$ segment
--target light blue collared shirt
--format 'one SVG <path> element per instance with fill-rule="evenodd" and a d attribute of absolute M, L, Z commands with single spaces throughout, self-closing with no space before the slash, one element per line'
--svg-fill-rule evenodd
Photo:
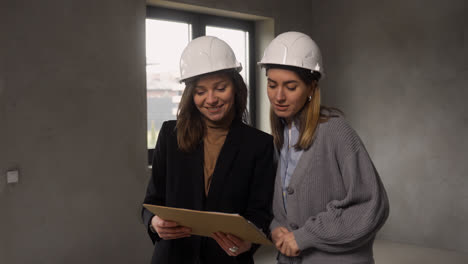
<path fill-rule="evenodd" d="M 282 187 L 283 205 L 286 211 L 287 190 L 292 176 L 300 158 L 304 150 L 297 150 L 293 147 L 297 142 L 299 138 L 299 129 L 295 121 L 293 121 L 290 128 L 286 125 L 284 129 L 284 133 L 283 136 L 284 140 L 283 145 L 280 152 L 280 165 L 281 171 Z"/>

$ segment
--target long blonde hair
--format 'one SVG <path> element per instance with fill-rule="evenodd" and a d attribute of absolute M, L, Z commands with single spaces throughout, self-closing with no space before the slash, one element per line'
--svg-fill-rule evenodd
<path fill-rule="evenodd" d="M 320 88 L 317 81 L 320 79 L 320 73 L 316 72 L 310 72 L 310 70 L 289 66 L 269 64 L 271 65 L 266 65 L 266 71 L 273 68 L 277 68 L 291 71 L 297 74 L 300 79 L 307 85 L 312 85 L 313 93 L 309 101 L 308 99 L 302 109 L 296 114 L 295 119 L 297 119 L 299 124 L 299 137 L 298 141 L 294 147 L 299 150 L 306 150 L 311 146 L 315 138 L 317 128 L 320 123 L 327 122 L 330 118 L 338 116 L 336 112 L 343 113 L 338 109 L 321 105 L 321 101 Z M 284 132 L 285 124 L 275 113 L 272 107 L 270 107 L 270 121 L 272 133 L 274 139 L 274 143 L 278 150 L 282 148 L 284 141 L 283 130 Z"/>

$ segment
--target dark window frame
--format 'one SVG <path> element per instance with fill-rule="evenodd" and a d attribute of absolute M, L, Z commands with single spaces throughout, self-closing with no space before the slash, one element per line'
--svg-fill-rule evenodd
<path fill-rule="evenodd" d="M 147 6 L 146 11 L 146 18 L 188 23 L 192 25 L 192 39 L 206 34 L 205 30 L 207 26 L 212 26 L 219 27 L 242 30 L 249 33 L 249 70 L 248 74 L 249 104 L 249 121 L 252 126 L 256 126 L 256 95 L 255 91 L 256 85 L 256 75 L 255 66 L 256 68 L 254 39 L 255 33 L 255 25 L 253 21 L 218 16 L 179 10 L 153 6 Z M 154 149 L 148 149 L 148 162 L 151 166 Z"/>

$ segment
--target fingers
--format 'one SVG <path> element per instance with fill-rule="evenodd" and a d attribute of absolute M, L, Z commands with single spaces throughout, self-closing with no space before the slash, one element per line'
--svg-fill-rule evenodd
<path fill-rule="evenodd" d="M 300 253 L 300 251 L 296 241 L 294 239 L 292 242 L 291 240 L 291 246 L 290 246 L 292 253 L 291 251 L 292 256 L 298 256 Z"/>
<path fill-rule="evenodd" d="M 291 232 L 289 232 L 289 233 L 283 236 L 282 243 L 281 245 L 277 246 L 277 249 L 283 254 L 287 256 L 297 256 L 300 254 L 300 250 L 299 249 L 293 233 Z"/>
<path fill-rule="evenodd" d="M 226 234 L 222 232 L 217 232 L 212 234 L 212 236 L 226 253 L 230 256 L 236 256 L 243 253 L 247 251 L 251 248 L 251 243 L 247 241 L 245 241 L 231 234 Z M 234 252 L 229 249 L 237 249 Z"/>
<path fill-rule="evenodd" d="M 290 257 L 293 256 L 298 256 L 298 251 L 295 251 L 292 246 L 290 242 L 284 242 L 282 245 L 280 252 L 285 255 Z"/>
<path fill-rule="evenodd" d="M 287 254 L 287 250 L 288 248 L 287 243 L 283 242 L 279 248 L 278 249 L 283 255 L 290 256 Z"/>
<path fill-rule="evenodd" d="M 186 227 L 180 226 L 178 226 L 176 227 L 163 228 L 159 227 L 155 228 L 159 235 L 162 239 L 173 239 L 185 237 L 189 237 L 190 235 L 191 229 Z"/>
<path fill-rule="evenodd" d="M 271 236 L 274 243 L 277 248 L 281 246 L 282 242 L 282 237 L 289 232 L 285 227 L 277 227 L 271 232 Z"/>
<path fill-rule="evenodd" d="M 289 233 L 284 236 L 284 240 L 282 248 L 284 250 L 284 254 L 287 256 L 292 256 L 291 243 L 291 239 L 295 239 L 294 238 L 292 233 Z"/>
<path fill-rule="evenodd" d="M 245 241 L 238 237 L 231 234 L 227 234 L 227 238 L 231 240 L 239 249 L 237 252 L 237 255 L 241 254 L 251 249 L 252 244 L 251 242 Z"/>
<path fill-rule="evenodd" d="M 273 229 L 271 232 L 272 239 L 278 238 L 282 233 L 280 230 L 279 226 L 278 228 Z"/>
<path fill-rule="evenodd" d="M 282 235 L 280 236 L 275 236 L 273 237 L 272 235 L 272 239 L 276 247 L 279 248 L 283 242 L 284 239 L 283 238 L 284 236 Z"/>
<path fill-rule="evenodd" d="M 283 243 L 284 237 L 288 232 L 288 231 L 286 228 L 282 227 L 278 227 L 274 229 L 271 234 L 272 234 L 272 240 L 274 243 L 275 247 L 279 250 L 280 250 Z"/>
<path fill-rule="evenodd" d="M 275 241 L 275 246 L 279 251 L 282 246 L 284 241 L 283 239 L 278 239 L 280 240 Z"/>
<path fill-rule="evenodd" d="M 215 240 L 221 248 L 225 251 L 227 255 L 231 256 L 235 256 L 234 252 L 232 252 L 228 249 L 232 247 L 232 245 L 229 245 L 225 240 L 220 233 L 221 232 L 217 232 L 212 234 L 212 238 L 215 239 Z"/>
<path fill-rule="evenodd" d="M 181 238 L 188 237 L 191 235 L 191 230 L 190 228 L 178 225 L 176 222 L 172 221 L 167 221 L 162 219 L 157 216 L 154 216 L 151 222 L 151 223 L 158 234 L 161 238 L 165 240 Z"/>
<path fill-rule="evenodd" d="M 169 221 L 162 219 L 155 215 L 152 220 L 152 223 L 155 228 L 158 227 L 164 228 L 165 227 L 175 227 L 179 225 L 177 223 L 173 221 Z"/>
<path fill-rule="evenodd" d="M 233 243 L 235 247 L 236 246 L 239 247 L 239 248 L 243 246 L 244 241 L 241 239 L 231 234 L 227 234 L 226 236 L 225 234 L 226 239 Z"/>

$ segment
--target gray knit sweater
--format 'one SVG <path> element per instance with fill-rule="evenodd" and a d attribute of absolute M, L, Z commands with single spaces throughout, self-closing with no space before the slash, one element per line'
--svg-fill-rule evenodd
<path fill-rule="evenodd" d="M 315 140 L 312 146 L 303 153 L 292 176 L 287 192 L 287 215 L 283 207 L 280 168 L 277 171 L 273 204 L 274 219 L 271 224 L 271 230 L 282 225 L 293 232 L 297 243 L 301 251 L 300 256 L 292 258 L 279 254 L 278 259 L 279 263 L 286 263 L 355 264 L 374 263 L 372 247 L 376 233 L 383 225 L 389 214 L 389 207 L 387 195 L 377 172 L 362 142 L 354 131 L 345 121 L 342 117 L 335 117 L 326 122 L 319 125 Z"/>

